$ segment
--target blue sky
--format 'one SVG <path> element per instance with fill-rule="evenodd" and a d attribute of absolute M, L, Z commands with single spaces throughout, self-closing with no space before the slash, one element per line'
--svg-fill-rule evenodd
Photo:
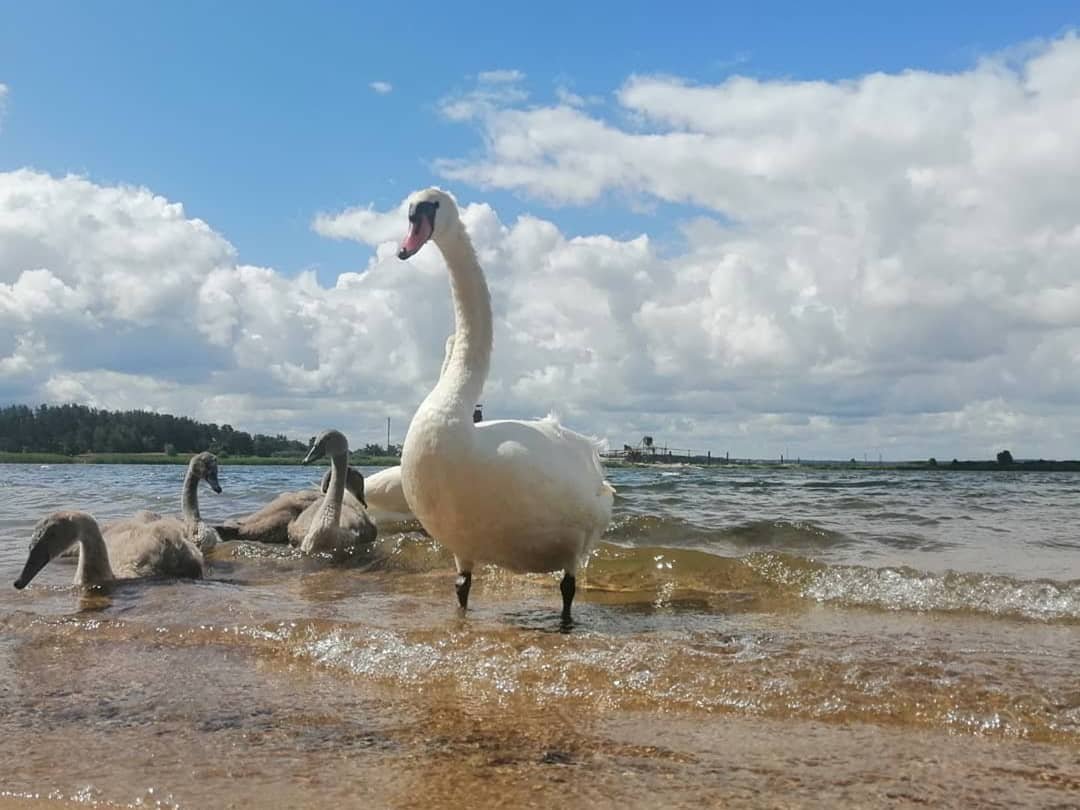
<path fill-rule="evenodd" d="M 569 3 L 358 4 L 339 2 L 35 2 L 4 2 L 0 32 L 0 79 L 10 86 L 9 111 L 0 142 L 0 170 L 28 166 L 52 173 L 77 172 L 103 183 L 137 183 L 184 204 L 189 215 L 207 220 L 239 249 L 241 261 L 275 267 L 286 274 L 314 266 L 323 282 L 362 266 L 369 252 L 315 236 L 310 229 L 312 214 L 362 202 L 388 206 L 413 188 L 440 181 L 429 167 L 437 156 L 466 154 L 481 144 L 473 127 L 444 120 L 436 111 L 439 100 L 466 87 L 479 72 L 501 69 L 521 70 L 534 100 L 550 101 L 556 86 L 607 100 L 632 73 L 666 73 L 712 84 L 735 72 L 762 78 L 835 79 L 915 68 L 947 72 L 968 68 L 978 57 L 1027 40 L 1057 34 L 1078 18 L 1061 3 L 907 3 L 890 15 L 856 3 L 661 4 L 636 2 Z M 665 205 L 644 212 L 616 203 L 555 207 L 496 190 L 482 195 L 508 217 L 527 210 L 549 218 L 571 233 L 670 236 L 670 222 L 694 209 Z M 389 81 L 394 91 L 383 96 L 369 89 L 371 81 Z"/>
<path fill-rule="evenodd" d="M 437 183 L 457 193 L 495 295 L 497 348 L 484 400 L 490 414 L 529 417 L 557 409 L 571 426 L 622 444 L 648 432 L 675 446 L 758 457 L 989 457 L 1007 441 L 1016 456 L 1080 457 L 1080 196 L 1080 36 L 1080 12 L 1064 4 L 908 3 L 888 15 L 861 4 L 606 3 L 369 5 L 330 3 L 0 2 L 0 401 L 78 401 L 109 408 L 148 408 L 299 437 L 335 425 L 357 443 L 382 440 L 387 415 L 403 427 L 437 375 L 450 322 L 446 282 L 432 250 L 403 265 L 384 249 L 401 231 L 399 203 L 413 189 Z"/>

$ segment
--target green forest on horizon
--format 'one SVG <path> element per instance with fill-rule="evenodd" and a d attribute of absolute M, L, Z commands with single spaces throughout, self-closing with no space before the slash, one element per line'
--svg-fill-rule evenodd
<path fill-rule="evenodd" d="M 191 418 L 140 410 L 112 411 L 76 404 L 52 405 L 43 404 L 34 408 L 27 405 L 0 406 L 0 462 L 27 462 L 82 461 L 104 463 L 180 463 L 199 451 L 210 450 L 228 463 L 296 463 L 306 454 L 313 437 L 304 442 L 281 435 L 251 434 L 227 424 L 201 423 Z M 1080 460 L 1014 460 L 1012 453 L 1004 449 L 993 460 L 911 461 L 880 463 L 855 461 L 798 460 L 796 466 L 844 467 L 865 469 L 1022 470 L 1080 470 Z M 717 465 L 776 464 L 767 460 L 714 458 L 688 454 L 676 456 L 607 453 L 604 464 L 646 463 L 683 463 Z M 399 463 L 400 448 L 393 445 L 387 448 L 371 443 L 350 452 L 352 464 L 390 465 Z"/>
<path fill-rule="evenodd" d="M 190 454 L 207 450 L 222 456 L 244 456 L 294 458 L 305 454 L 310 444 L 279 435 L 251 434 L 227 424 L 202 423 L 190 418 L 139 410 L 111 411 L 75 404 L 53 405 L 42 404 L 35 408 L 25 405 L 11 405 L 0 408 L 0 453 L 46 453 L 74 456 L 91 453 L 156 453 L 168 455 Z"/>

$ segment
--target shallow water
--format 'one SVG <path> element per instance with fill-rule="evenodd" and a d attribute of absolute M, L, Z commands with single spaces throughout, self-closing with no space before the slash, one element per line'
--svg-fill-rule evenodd
<path fill-rule="evenodd" d="M 0 465 L 0 662 L 0 805 L 287 806 L 333 802 L 346 806 L 493 806 L 610 805 L 846 806 L 932 804 L 939 806 L 1078 806 L 1080 778 L 1080 474 L 903 472 L 764 467 L 611 469 L 618 495 L 613 525 L 580 584 L 572 633 L 559 633 L 557 577 L 478 569 L 467 617 L 457 615 L 450 557 L 416 528 L 385 532 L 365 558 L 345 568 L 297 557 L 290 549 L 230 543 L 214 551 L 209 580 L 124 583 L 105 594 L 74 591 L 72 563 L 56 560 L 22 593 L 12 589 L 33 523 L 50 509 L 79 507 L 103 520 L 146 509 L 177 511 L 181 467 Z M 224 467 L 221 496 L 201 490 L 202 512 L 210 521 L 250 511 L 281 491 L 311 485 L 318 472 L 298 467 Z"/>

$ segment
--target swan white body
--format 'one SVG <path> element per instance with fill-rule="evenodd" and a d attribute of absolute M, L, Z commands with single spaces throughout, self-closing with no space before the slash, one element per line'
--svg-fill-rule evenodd
<path fill-rule="evenodd" d="M 403 454 L 403 481 L 416 515 L 425 529 L 455 554 L 462 572 L 472 570 L 470 563 L 491 562 L 517 572 L 576 571 L 610 521 L 614 490 L 606 483 L 593 441 L 563 427 L 551 417 L 537 421 L 497 420 L 466 425 L 474 430 L 471 442 L 449 445 L 422 425 L 407 456 Z M 440 418 L 422 410 L 417 416 Z"/>
<path fill-rule="evenodd" d="M 454 344 L 439 381 L 420 406 L 411 423 L 402 450 L 401 476 L 405 499 L 427 532 L 453 552 L 458 567 L 458 600 L 465 608 L 474 564 L 487 561 L 518 572 L 566 571 L 562 586 L 564 620 L 569 621 L 576 574 L 610 521 L 614 490 L 604 478 L 595 441 L 561 426 L 552 416 L 538 421 L 500 420 L 472 423 L 472 409 L 479 399 L 488 371 L 494 339 L 490 298 L 484 276 L 453 199 L 439 189 L 427 189 L 409 197 L 410 229 L 398 255 L 404 259 L 414 254 L 429 238 L 437 244 L 448 265 L 455 312 Z"/>
<path fill-rule="evenodd" d="M 365 495 L 368 506 L 368 515 L 379 528 L 416 520 L 404 493 L 400 466 L 394 466 L 365 477 Z"/>

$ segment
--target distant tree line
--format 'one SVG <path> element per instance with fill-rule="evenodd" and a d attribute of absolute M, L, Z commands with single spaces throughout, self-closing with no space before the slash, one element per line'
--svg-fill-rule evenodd
<path fill-rule="evenodd" d="M 384 448 L 383 446 L 376 443 L 369 443 L 357 450 L 351 452 L 356 455 L 368 457 L 400 457 L 400 446 L 391 444 Z"/>
<path fill-rule="evenodd" d="M 261 456 L 293 456 L 306 453 L 308 445 L 281 435 L 271 436 L 236 430 L 230 425 L 204 424 L 189 418 L 138 410 L 115 412 L 73 404 L 53 406 L 42 404 L 35 409 L 25 405 L 13 405 L 0 408 L 0 452 L 46 452 L 74 455 L 91 452 L 108 453 L 191 453 L 209 450 L 220 455 Z"/>

